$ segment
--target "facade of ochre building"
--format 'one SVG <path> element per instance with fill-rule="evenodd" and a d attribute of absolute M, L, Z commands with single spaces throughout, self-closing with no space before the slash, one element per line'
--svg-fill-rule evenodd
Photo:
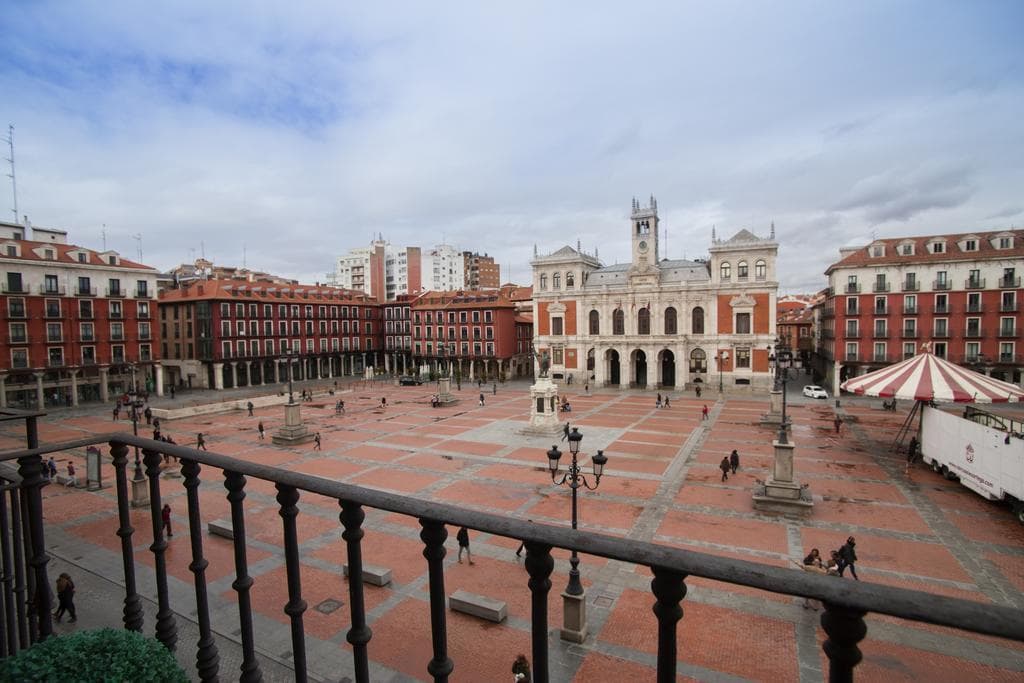
<path fill-rule="evenodd" d="M 769 360 L 775 340 L 777 283 L 776 272 L 777 243 L 773 233 L 762 239 L 743 229 L 724 241 L 713 236 L 708 258 L 693 260 L 661 259 L 659 249 L 659 217 L 655 198 L 644 208 L 634 199 L 629 226 L 631 262 L 604 267 L 597 256 L 566 246 L 548 255 L 536 255 L 532 261 L 534 295 L 535 357 L 549 360 L 551 377 L 601 387 L 684 389 L 700 385 L 708 389 L 766 389 L 772 381 Z"/>

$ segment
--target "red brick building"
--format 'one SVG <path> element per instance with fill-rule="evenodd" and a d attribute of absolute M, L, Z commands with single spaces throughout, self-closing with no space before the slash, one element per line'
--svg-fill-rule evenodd
<path fill-rule="evenodd" d="M 822 312 L 820 355 L 825 359 L 825 374 L 834 391 L 842 381 L 914 355 L 925 342 L 935 354 L 988 375 L 1017 383 L 1021 381 L 1020 327 L 1021 271 L 1024 267 L 1024 230 L 999 231 L 903 238 L 879 239 L 864 247 L 839 250 L 843 258 L 826 269 L 830 287 Z"/>
<path fill-rule="evenodd" d="M 321 286 L 294 286 L 219 280 L 207 280 L 160 292 L 159 319 L 168 374 L 177 385 L 222 389 L 286 381 L 290 356 L 292 379 L 329 378 L 346 375 L 363 375 L 366 368 L 381 366 L 382 355 L 381 307 L 363 292 Z"/>
<path fill-rule="evenodd" d="M 411 305 L 412 325 L 412 352 L 415 362 L 423 370 L 435 370 L 454 359 L 455 366 L 454 376 L 470 381 L 481 379 L 491 380 L 529 375 L 531 363 L 530 348 L 522 336 L 525 328 L 532 328 L 524 318 L 517 321 L 516 303 L 497 291 L 485 292 L 452 291 L 448 292 L 428 292 L 416 298 Z"/>
<path fill-rule="evenodd" d="M 55 405 L 77 405 L 81 401 L 105 401 L 128 390 L 132 386 L 162 394 L 163 390 L 158 338 L 153 323 L 158 277 L 158 270 L 123 258 L 115 251 L 99 252 L 67 243 L 67 232 L 33 227 L 27 224 L 0 223 L 0 263 L 3 269 L 0 309 L 6 318 L 0 355 L 0 407 L 43 407 Z"/>
<path fill-rule="evenodd" d="M 500 285 L 500 266 L 488 254 L 481 255 L 475 252 L 463 251 L 464 267 L 464 285 L 466 289 L 474 290 L 487 289 L 497 289 Z"/>

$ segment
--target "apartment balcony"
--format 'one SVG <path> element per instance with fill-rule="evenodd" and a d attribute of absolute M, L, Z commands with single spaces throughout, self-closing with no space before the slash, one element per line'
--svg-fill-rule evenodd
<path fill-rule="evenodd" d="M 917 315 L 919 312 L 919 308 L 916 306 L 904 306 L 902 309 L 902 315 Z"/>
<path fill-rule="evenodd" d="M 875 293 L 886 293 L 891 291 L 891 287 L 890 283 L 886 282 L 874 282 L 871 290 Z"/>
<path fill-rule="evenodd" d="M 932 284 L 932 289 L 938 291 L 942 291 L 951 289 L 951 283 L 947 280 L 935 280 Z"/>
<path fill-rule="evenodd" d="M 873 339 L 886 339 L 890 338 L 890 331 L 887 329 L 878 330 L 880 329 L 874 329 L 871 335 Z"/>
<path fill-rule="evenodd" d="M 998 285 L 1001 288 L 1020 288 L 1021 284 L 1021 276 L 1011 277 L 1004 277 L 999 278 Z"/>
<path fill-rule="evenodd" d="M 861 336 L 861 331 L 858 329 L 854 330 L 846 329 L 843 335 L 843 338 L 848 339 L 859 339 Z"/>
<path fill-rule="evenodd" d="M 13 284 L 5 282 L 0 283 L 0 293 L 9 294 L 30 294 L 25 284 Z"/>
<path fill-rule="evenodd" d="M 47 308 L 44 312 L 44 318 L 49 319 L 59 319 L 63 317 L 59 308 L 53 309 Z"/>
<path fill-rule="evenodd" d="M 148 341 L 152 339 L 152 335 L 150 332 L 146 332 L 138 331 L 137 337 L 139 341 Z"/>
<path fill-rule="evenodd" d="M 998 334 L 999 339 L 1016 339 L 1019 335 L 1019 330 L 1016 328 L 1006 328 L 1000 327 Z"/>
<path fill-rule="evenodd" d="M 912 281 L 907 281 L 903 281 L 901 286 L 901 290 L 905 292 L 914 292 L 919 291 L 920 287 L 920 283 L 916 280 Z"/>
<path fill-rule="evenodd" d="M 859 362 L 859 354 L 855 353 L 846 353 L 844 356 L 844 360 L 847 362 Z"/>
<path fill-rule="evenodd" d="M 51 344 L 58 344 L 63 343 L 62 335 L 53 335 L 47 334 L 46 339 L 46 343 Z"/>
<path fill-rule="evenodd" d="M 954 309 L 949 303 L 942 305 L 933 305 L 932 312 L 936 315 L 947 315 L 953 313 Z"/>
<path fill-rule="evenodd" d="M 65 367 L 65 363 L 64 359 L 51 358 L 47 360 L 46 365 L 49 368 L 61 368 Z"/>
<path fill-rule="evenodd" d="M 21 335 L 13 335 L 9 336 L 8 340 L 8 344 L 15 345 L 30 344 L 30 335 L 23 334 Z"/>
<path fill-rule="evenodd" d="M 885 363 L 894 362 L 893 358 L 890 354 L 884 353 L 871 353 L 871 362 L 878 363 Z"/>
<path fill-rule="evenodd" d="M 94 320 L 94 314 L 92 311 L 84 312 L 79 311 L 78 316 L 79 320 Z"/>
<path fill-rule="evenodd" d="M 125 341 L 126 337 L 123 333 L 111 333 L 110 337 L 110 341 L 115 342 L 120 342 Z"/>
<path fill-rule="evenodd" d="M 888 307 L 876 307 L 872 309 L 872 315 L 877 316 L 886 316 L 890 314 L 892 309 Z"/>
<path fill-rule="evenodd" d="M 28 369 L 30 366 L 28 360 L 24 359 L 17 358 L 12 360 L 11 365 L 12 369 Z"/>
<path fill-rule="evenodd" d="M 82 358 L 82 365 L 87 367 L 91 367 L 97 365 L 97 360 L 94 358 Z"/>
<path fill-rule="evenodd" d="M 828 318 L 834 318 L 835 314 L 834 308 L 826 307 L 822 309 L 821 316 L 823 319 Z"/>
<path fill-rule="evenodd" d="M 999 364 L 1008 364 L 1017 365 L 1022 363 L 1022 356 L 1019 354 L 999 354 L 998 359 Z"/>
<path fill-rule="evenodd" d="M 985 336 L 985 330 L 980 328 L 969 328 L 964 332 L 964 337 L 968 339 L 976 339 L 981 338 Z"/>
<path fill-rule="evenodd" d="M 80 340 L 82 342 L 95 342 L 96 338 L 94 334 L 82 334 Z"/>
<path fill-rule="evenodd" d="M 848 317 L 855 317 L 860 316 L 861 312 L 859 308 L 855 308 L 851 309 L 847 308 L 844 312 L 844 315 Z"/>
<path fill-rule="evenodd" d="M 941 331 L 933 331 L 930 336 L 934 339 L 950 339 L 951 337 L 950 331 L 948 329 Z"/>
<path fill-rule="evenodd" d="M 137 288 L 133 290 L 133 298 L 140 299 L 153 299 L 153 294 L 148 288 L 144 289 Z"/>
<path fill-rule="evenodd" d="M 120 320 L 125 318 L 122 311 L 108 311 L 108 319 Z"/>
<path fill-rule="evenodd" d="M 1001 303 L 999 308 L 1000 312 L 1005 313 L 1013 313 L 1018 311 L 1018 304 L 1015 302 L 1011 303 Z"/>
<path fill-rule="evenodd" d="M 861 293 L 861 285 L 857 283 L 847 283 L 844 287 L 843 291 L 847 294 L 857 294 Z"/>
<path fill-rule="evenodd" d="M 27 315 L 25 307 L 23 305 L 17 306 L 13 306 L 8 302 L 7 315 L 8 319 L 26 319 Z"/>
<path fill-rule="evenodd" d="M 967 313 L 984 313 L 984 304 L 980 303 L 967 303 L 965 311 Z"/>
<path fill-rule="evenodd" d="M 965 289 L 984 289 L 986 285 L 986 281 L 985 278 L 967 278 L 964 285 Z"/>
<path fill-rule="evenodd" d="M 835 335 L 833 331 L 831 330 L 823 330 L 821 333 L 822 338 L 825 339 L 834 339 Z"/>
<path fill-rule="evenodd" d="M 917 329 L 905 329 L 907 328 L 901 330 L 901 337 L 905 339 L 914 339 L 918 338 L 919 334 Z"/>
<path fill-rule="evenodd" d="M 66 296 L 66 288 L 62 286 L 50 286 L 42 283 L 39 287 L 39 294 L 43 296 Z"/>
<path fill-rule="evenodd" d="M 97 294 L 97 289 L 94 287 L 79 287 L 74 290 L 74 295 L 80 297 L 95 297 Z"/>

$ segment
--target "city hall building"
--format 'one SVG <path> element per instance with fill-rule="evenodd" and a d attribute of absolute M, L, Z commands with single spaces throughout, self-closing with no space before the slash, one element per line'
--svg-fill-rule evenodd
<path fill-rule="evenodd" d="M 767 389 L 771 382 L 769 359 L 775 342 L 777 285 L 776 260 L 778 247 L 773 230 L 768 238 L 760 238 L 745 229 L 722 241 L 713 234 L 708 259 L 684 260 L 661 259 L 659 248 L 659 220 L 656 200 L 652 197 L 648 206 L 643 208 L 634 198 L 629 226 L 631 262 L 604 266 L 597 256 L 566 246 L 548 255 L 535 255 L 531 263 L 533 271 L 534 343 L 536 355 L 549 358 L 551 377 L 580 383 L 589 380 L 592 386 L 650 389 L 717 388 Z"/>

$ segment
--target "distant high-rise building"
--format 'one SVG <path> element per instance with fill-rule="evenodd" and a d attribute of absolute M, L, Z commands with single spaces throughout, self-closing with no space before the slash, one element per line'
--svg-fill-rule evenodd
<path fill-rule="evenodd" d="M 469 290 L 490 289 L 496 289 L 500 287 L 500 267 L 495 262 L 493 257 L 489 257 L 487 254 L 481 255 L 475 252 L 463 251 L 464 287 Z"/>
<path fill-rule="evenodd" d="M 465 289 L 465 274 L 464 261 L 462 252 L 449 245 L 440 244 L 422 254 L 422 290 L 449 291 Z"/>
<path fill-rule="evenodd" d="M 399 295 L 417 291 L 422 287 L 421 276 L 421 256 L 419 247 L 395 247 L 380 237 L 371 243 L 369 247 L 357 248 L 338 258 L 332 284 L 343 288 L 363 291 L 380 301 L 392 301 Z"/>

